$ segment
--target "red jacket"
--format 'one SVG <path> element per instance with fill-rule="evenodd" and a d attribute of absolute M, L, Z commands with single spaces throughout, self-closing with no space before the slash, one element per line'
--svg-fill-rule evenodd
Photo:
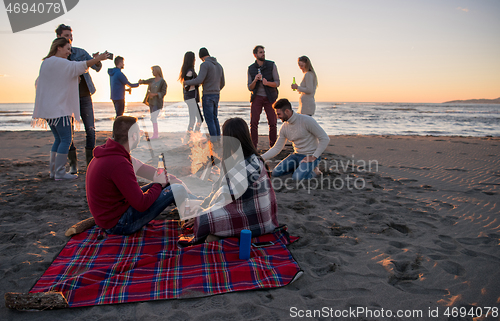
<path fill-rule="evenodd" d="M 131 206 L 135 209 L 141 212 L 145 211 L 156 201 L 162 190 L 161 184 L 154 184 L 147 192 L 143 193 L 137 181 L 130 155 L 122 145 L 109 138 L 104 145 L 99 146 L 94 149 L 94 157 L 88 167 L 86 177 L 86 192 L 89 209 L 95 220 L 97 225 L 105 229 L 113 228 L 127 209 Z"/>

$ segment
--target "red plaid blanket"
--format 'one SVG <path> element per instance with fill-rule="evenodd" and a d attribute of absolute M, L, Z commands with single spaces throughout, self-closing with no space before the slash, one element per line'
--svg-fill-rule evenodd
<path fill-rule="evenodd" d="M 143 229 L 131 236 L 122 236 L 110 235 L 100 238 L 101 230 L 96 227 L 73 237 L 30 292 L 42 292 L 55 291 L 62 292 L 68 301 L 70 307 L 86 306 L 154 300 L 207 296 L 227 292 L 266 288 L 280 287 L 292 282 L 301 270 L 285 246 L 299 238 L 289 236 L 285 227 L 278 228 L 273 233 L 254 238 L 253 242 L 273 241 L 275 245 L 259 248 L 252 247 L 251 258 L 245 261 L 238 259 L 239 248 L 237 238 L 224 239 L 218 242 L 206 243 L 181 249 L 177 245 L 178 236 L 181 232 L 176 221 L 153 221 Z"/>

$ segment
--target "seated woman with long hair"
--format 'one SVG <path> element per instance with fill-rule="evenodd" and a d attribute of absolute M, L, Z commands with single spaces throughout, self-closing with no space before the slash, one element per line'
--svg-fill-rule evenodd
<path fill-rule="evenodd" d="M 239 236 L 241 230 L 246 229 L 251 231 L 253 237 L 272 232 L 278 226 L 277 213 L 277 201 L 266 166 L 253 144 L 251 138 L 247 123 L 242 118 L 231 118 L 225 122 L 222 129 L 223 137 L 223 153 L 221 165 L 221 174 L 218 180 L 213 186 L 212 192 L 201 204 L 201 213 L 187 223 L 186 227 L 192 227 L 194 236 L 188 243 L 193 244 L 205 241 L 209 235 L 224 237 Z"/>

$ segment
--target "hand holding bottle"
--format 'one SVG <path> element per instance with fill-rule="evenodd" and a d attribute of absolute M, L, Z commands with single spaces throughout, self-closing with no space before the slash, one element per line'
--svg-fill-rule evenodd
<path fill-rule="evenodd" d="M 157 171 L 155 173 L 153 179 L 153 183 L 158 183 L 162 185 L 162 188 L 165 188 L 167 185 L 168 181 L 168 177 L 165 171 L 161 170 L 161 172 Z"/>

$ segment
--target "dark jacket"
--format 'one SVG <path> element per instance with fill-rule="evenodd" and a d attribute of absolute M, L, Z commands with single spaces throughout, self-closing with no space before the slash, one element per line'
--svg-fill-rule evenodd
<path fill-rule="evenodd" d="M 91 60 L 93 57 L 85 50 L 81 48 L 76 47 L 72 47 L 71 50 L 71 55 L 67 58 L 71 61 L 84 61 Z M 87 70 L 83 75 L 84 80 L 88 88 L 88 92 L 92 95 L 96 92 L 96 90 L 89 72 Z M 97 72 L 98 72 L 102 69 L 102 64 L 103 63 L 99 62 L 94 65 L 90 67 Z"/>
<path fill-rule="evenodd" d="M 260 68 L 263 78 L 271 82 L 275 81 L 273 74 L 274 62 L 269 60 L 265 60 L 263 66 L 259 66 L 257 62 L 254 63 L 248 67 L 248 72 L 253 80 L 258 73 L 258 69 Z M 251 102 L 253 100 L 257 92 L 259 86 L 264 86 L 265 91 L 268 99 L 270 103 L 274 103 L 278 97 L 278 89 L 273 87 L 265 86 L 263 85 L 262 81 L 258 81 L 252 91 Z"/>

